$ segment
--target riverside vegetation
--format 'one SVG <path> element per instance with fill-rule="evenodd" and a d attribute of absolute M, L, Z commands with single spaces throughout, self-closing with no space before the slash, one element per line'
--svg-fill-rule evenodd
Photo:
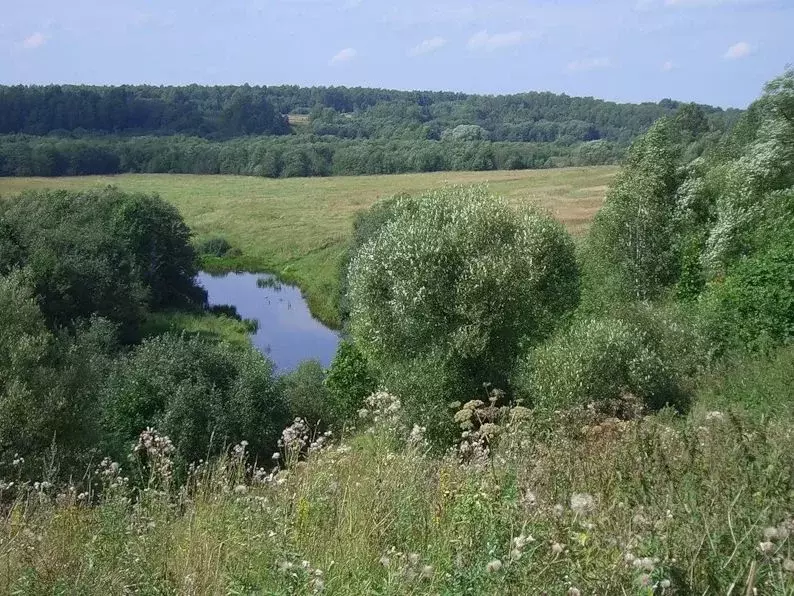
<path fill-rule="evenodd" d="M 769 83 L 760 99 L 706 153 L 691 150 L 709 121 L 693 107 L 657 121 L 632 147 L 587 235 L 575 244 L 562 225 L 533 207 L 512 205 L 481 187 L 452 187 L 378 202 L 359 220 L 344 260 L 341 313 L 347 338 L 327 372 L 311 361 L 279 379 L 267 359 L 247 347 L 191 334 L 167 333 L 141 339 L 146 318 L 174 310 L 208 317 L 202 295 L 191 286 L 195 257 L 179 213 L 153 197 L 108 190 L 86 192 L 29 192 L 0 204 L 0 351 L 2 503 L 0 586 L 8 593 L 367 594 L 794 594 L 794 445 L 791 377 L 794 357 L 794 71 Z"/>

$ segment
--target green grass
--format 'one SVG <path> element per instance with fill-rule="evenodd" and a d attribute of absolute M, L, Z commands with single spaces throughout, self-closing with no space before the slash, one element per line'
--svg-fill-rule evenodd
<path fill-rule="evenodd" d="M 564 223 L 573 234 L 580 234 L 586 230 L 592 217 L 600 206 L 608 185 L 617 171 L 617 167 L 591 167 L 524 171 L 456 172 L 379 176 L 273 179 L 231 176 L 157 175 L 132 175 L 53 178 L 0 178 L 0 196 L 8 196 L 27 189 L 58 188 L 76 190 L 113 184 L 126 191 L 156 192 L 177 207 L 199 239 L 220 235 L 242 251 L 242 256 L 231 259 L 207 258 L 205 267 L 214 271 L 235 269 L 272 272 L 302 288 L 314 315 L 330 325 L 338 325 L 338 264 L 351 233 L 351 225 L 355 214 L 380 198 L 402 192 L 415 193 L 449 184 L 488 183 L 492 191 L 518 204 L 531 203 L 547 209 Z"/>
<path fill-rule="evenodd" d="M 239 346 L 249 346 L 251 342 L 250 337 L 250 328 L 246 323 L 227 316 L 208 313 L 190 313 L 178 312 L 164 312 L 150 313 L 143 325 L 141 330 L 144 337 L 159 335 L 166 332 L 183 333 L 190 335 L 195 335 L 210 341 L 222 341 Z"/>
<path fill-rule="evenodd" d="M 794 594 L 794 524 L 791 489 L 794 442 L 789 419 L 760 419 L 736 404 L 731 411 L 675 418 L 666 413 L 631 421 L 599 420 L 582 411 L 563 414 L 552 420 L 523 417 L 504 422 L 490 458 L 461 463 L 455 453 L 433 457 L 387 419 L 340 444 L 313 453 L 299 463 L 287 454 L 288 469 L 270 477 L 252 476 L 244 460 L 235 457 L 201 467 L 182 490 L 169 485 L 167 476 L 146 473 L 131 462 L 122 462 L 121 476 L 130 476 L 130 484 L 118 482 L 114 474 L 94 476 L 94 487 L 104 486 L 104 493 L 81 497 L 65 488 L 25 486 L 6 489 L 4 514 L 0 519 L 0 591 L 5 594 L 304 594 L 323 593 L 343 595 L 466 594 L 621 594 L 641 596 L 699 594 Z M 514 538 L 531 536 L 516 553 Z M 133 489 L 137 477 L 148 488 L 144 491 Z"/>

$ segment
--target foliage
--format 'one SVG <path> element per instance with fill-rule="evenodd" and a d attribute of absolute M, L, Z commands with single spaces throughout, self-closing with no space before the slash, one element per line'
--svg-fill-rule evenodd
<path fill-rule="evenodd" d="M 341 340 L 324 382 L 327 393 L 328 410 L 331 414 L 331 420 L 338 425 L 352 420 L 362 406 L 364 398 L 371 394 L 378 388 L 367 361 L 353 342 L 349 340 Z"/>
<path fill-rule="evenodd" d="M 529 353 L 519 368 L 516 381 L 518 396 L 527 400 L 532 406 L 548 410 L 558 410 L 591 404 L 600 409 L 624 415 L 631 414 L 631 408 L 638 405 L 642 408 L 658 409 L 666 405 L 680 406 L 682 402 L 681 378 L 673 363 L 668 360 L 659 340 L 641 326 L 620 318 L 606 317 L 578 321 L 571 327 Z"/>
<path fill-rule="evenodd" d="M 297 179 L 267 180 L 233 176 L 213 177 L 178 175 L 123 175 L 104 181 L 92 177 L 49 179 L 0 178 L 0 196 L 8 196 L 27 190 L 38 190 L 55 184 L 71 191 L 82 191 L 110 181 L 126 192 L 158 193 L 177 208 L 198 239 L 222 235 L 243 255 L 235 255 L 234 250 L 223 258 L 202 258 L 201 266 L 206 271 L 222 273 L 230 270 L 267 271 L 277 274 L 281 281 L 300 286 L 314 316 L 333 327 L 339 327 L 340 261 L 348 243 L 356 214 L 376 202 L 378 197 L 403 193 L 416 194 L 451 183 L 470 184 L 488 180 L 492 192 L 504 196 L 514 205 L 537 205 L 554 212 L 573 234 L 582 234 L 587 227 L 591 216 L 602 202 L 604 189 L 614 177 L 615 169 L 611 167 L 590 168 L 455 174 L 435 173 L 398 176 L 367 176 L 340 178 L 315 178 L 308 184 Z M 206 217 L 209 212 L 217 213 L 217 217 Z"/>
<path fill-rule="evenodd" d="M 793 446 L 789 419 L 755 417 L 739 406 L 678 419 L 662 414 L 622 423 L 581 413 L 545 419 L 530 415 L 499 426 L 499 438 L 482 462 L 464 460 L 455 453 L 431 458 L 416 438 L 390 429 L 384 420 L 347 442 L 313 449 L 292 468 L 259 471 L 263 462 L 238 451 L 201 467 L 187 485 L 140 492 L 122 480 L 136 471 L 122 461 L 120 470 L 111 463 L 87 479 L 103 492 L 37 485 L 8 490 L 9 514 L 0 521 L 0 533 L 9 553 L 0 571 L 0 591 L 11 593 L 50 593 L 64 590 L 88 594 L 122 593 L 131 585 L 144 585 L 159 592 L 310 594 L 325 591 L 336 594 L 577 594 L 725 594 L 738 584 L 751 593 L 788 594 L 794 589 L 790 495 Z M 136 553 L 119 561 L 118 553 Z"/>
<path fill-rule="evenodd" d="M 7 276 L 0 276 L 0 461 L 20 457 L 27 461 L 27 470 L 42 470 L 47 457 L 53 475 L 58 465 L 69 471 L 81 463 L 85 463 L 100 434 L 98 423 L 99 407 L 97 393 L 108 367 L 109 356 L 114 346 L 113 338 L 115 331 L 106 321 L 93 320 L 77 327 L 73 336 L 63 333 L 55 335 L 47 329 L 44 318 L 35 300 L 29 276 L 21 271 L 13 271 Z M 56 446 L 56 452 L 50 452 L 51 445 Z"/>
<path fill-rule="evenodd" d="M 425 357 L 442 360 L 455 370 L 464 370 L 469 392 L 487 381 L 502 387 L 522 346 L 534 344 L 552 331 L 559 318 L 577 304 L 578 296 L 578 272 L 571 241 L 558 223 L 531 210 L 515 211 L 501 200 L 489 196 L 483 188 L 452 187 L 411 199 L 411 207 L 394 218 L 356 254 L 350 269 L 351 334 L 368 359 L 381 370 Z M 434 398 L 443 404 L 446 396 L 438 395 Z"/>
<path fill-rule="evenodd" d="M 219 236 L 212 236 L 204 239 L 196 243 L 195 248 L 196 253 L 200 256 L 210 255 L 208 256 L 222 257 L 228 254 L 232 247 L 226 238 Z"/>
<path fill-rule="evenodd" d="M 285 401 L 293 418 L 302 418 L 313 430 L 320 426 L 324 428 L 335 422 L 343 414 L 334 408 L 336 404 L 329 399 L 329 390 L 325 385 L 326 374 L 322 364 L 317 360 L 307 360 L 300 363 L 294 370 L 287 373 L 281 377 L 282 389 Z"/>
<path fill-rule="evenodd" d="M 741 261 L 730 269 L 726 277 L 712 281 L 703 295 L 700 306 L 707 332 L 718 351 L 723 352 L 733 350 L 764 350 L 778 344 L 790 342 L 794 337 L 794 243 L 790 242 L 786 245 L 774 247 Z"/>
<path fill-rule="evenodd" d="M 588 241 L 588 254 L 594 262 L 594 275 L 599 278 L 604 270 L 617 273 L 619 285 L 626 297 L 637 299 L 657 297 L 661 290 L 675 280 L 678 258 L 673 214 L 676 206 L 676 190 L 681 181 L 678 166 L 678 155 L 672 138 L 675 132 L 670 121 L 662 120 L 653 125 L 647 133 L 633 144 L 623 169 L 608 192 L 604 206 L 596 216 Z"/>
<path fill-rule="evenodd" d="M 138 327 L 146 310 L 202 304 L 205 299 L 203 291 L 195 285 L 195 255 L 188 241 L 190 233 L 175 208 L 155 196 L 124 193 L 111 187 L 105 189 L 73 193 L 64 191 L 28 192 L 0 203 L 1 244 L 12 243 L 16 248 L 0 255 L 0 270 L 25 266 L 35 290 L 39 304 L 51 328 L 67 326 L 96 314 L 119 324 L 122 337 L 128 341 L 137 337 Z"/>
<path fill-rule="evenodd" d="M 269 456 L 275 446 L 277 438 L 289 415 L 274 374 L 274 365 L 252 347 L 240 348 L 222 342 L 214 343 L 172 334 L 165 334 L 145 341 L 117 363 L 104 389 L 104 426 L 108 434 L 108 448 L 117 458 L 144 428 L 155 426 L 171 438 L 181 461 L 186 463 L 196 461 L 244 439 L 248 440 L 252 453 Z"/>

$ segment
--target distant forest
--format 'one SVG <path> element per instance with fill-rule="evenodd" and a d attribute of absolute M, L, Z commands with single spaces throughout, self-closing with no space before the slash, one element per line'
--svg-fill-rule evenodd
<path fill-rule="evenodd" d="M 702 147 L 714 142 L 739 118 L 740 110 L 685 104 L 666 99 L 658 103 L 624 104 L 543 92 L 498 96 L 338 87 L 303 87 L 199 86 L 173 87 L 127 86 L 0 86 L 0 176 L 108 174 L 130 172 L 224 173 L 281 177 L 342 174 L 369 174 L 453 170 L 516 169 L 617 163 L 631 142 L 660 117 L 674 115 L 685 105 L 703 115 Z"/>

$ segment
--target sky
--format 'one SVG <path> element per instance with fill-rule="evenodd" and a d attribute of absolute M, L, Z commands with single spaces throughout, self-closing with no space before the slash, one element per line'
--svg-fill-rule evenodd
<path fill-rule="evenodd" d="M 794 0 L 476 0 L 135 0 L 0 0 L 0 83 L 171 84 L 345 85 L 402 89 L 447 90 L 489 94 L 545 91 L 631 102 L 656 101 L 666 97 L 727 107 L 744 107 L 760 94 L 763 85 L 794 62 Z"/>

